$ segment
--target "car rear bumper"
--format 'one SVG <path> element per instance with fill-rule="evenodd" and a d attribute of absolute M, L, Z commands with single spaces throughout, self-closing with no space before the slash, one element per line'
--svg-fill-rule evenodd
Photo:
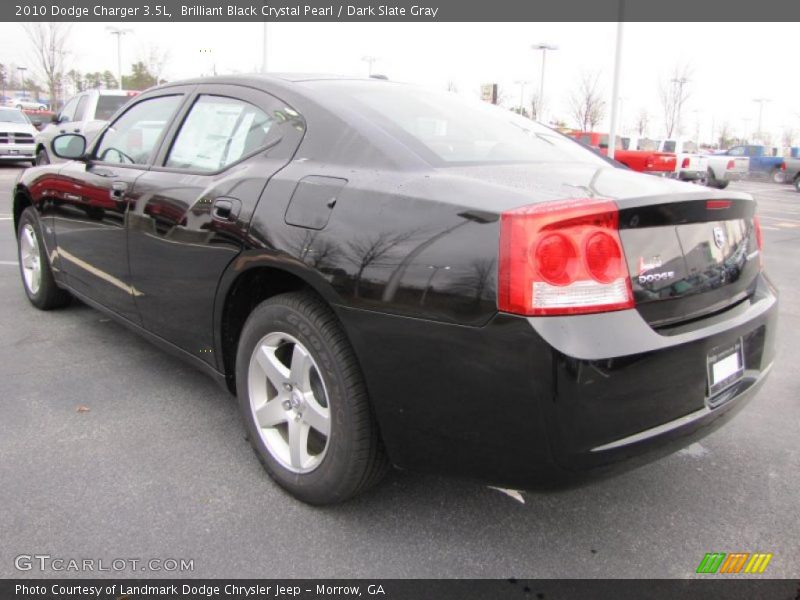
<path fill-rule="evenodd" d="M 592 477 L 652 460 L 686 445 L 716 429 L 744 406 L 763 382 L 773 364 L 778 300 L 775 290 L 762 274 L 751 297 L 722 313 L 662 331 L 653 330 L 636 310 L 560 317 L 519 317 L 500 313 L 483 327 L 468 327 L 346 310 L 340 313 L 361 362 L 386 446 L 393 461 L 401 467 L 459 475 L 509 487 L 534 488 Z M 712 350 L 742 340 L 745 371 L 742 380 L 712 398 L 708 397 L 707 358 Z"/>
<path fill-rule="evenodd" d="M 695 181 L 705 179 L 707 176 L 707 170 L 681 170 L 679 178 L 684 181 Z"/>
<path fill-rule="evenodd" d="M 748 176 L 748 172 L 743 172 L 725 171 L 723 175 L 722 179 L 726 181 L 740 181 L 744 179 Z"/>

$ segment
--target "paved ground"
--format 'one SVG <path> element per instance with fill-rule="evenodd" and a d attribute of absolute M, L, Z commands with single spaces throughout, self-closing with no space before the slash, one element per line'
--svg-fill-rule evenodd
<path fill-rule="evenodd" d="M 765 233 L 767 269 L 782 291 L 780 353 L 775 370 L 760 395 L 733 422 L 689 449 L 627 474 L 579 489 L 549 494 L 524 493 L 524 505 L 500 492 L 468 482 L 396 472 L 375 492 L 339 508 L 313 509 L 294 501 L 269 481 L 246 443 L 233 401 L 209 380 L 84 305 L 46 314 L 30 307 L 20 286 L 10 216 L 10 186 L 18 169 L 0 166 L 0 421 L 0 577 L 24 576 L 13 568 L 19 554 L 44 554 L 64 558 L 194 558 L 194 577 L 558 577 L 689 577 L 707 551 L 762 551 L 775 553 L 767 573 L 774 577 L 800 577 L 800 447 L 800 371 L 793 363 L 800 323 L 800 195 L 790 188 L 764 183 L 735 184 L 758 196 Z"/>

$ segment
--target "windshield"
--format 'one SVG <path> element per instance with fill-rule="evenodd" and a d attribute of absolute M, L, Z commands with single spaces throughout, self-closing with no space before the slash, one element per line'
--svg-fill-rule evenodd
<path fill-rule="evenodd" d="M 130 99 L 129 97 L 121 95 L 99 95 L 95 116 L 95 120 L 110 120 L 114 113 Z"/>
<path fill-rule="evenodd" d="M 0 109 L 0 122 L 7 122 L 21 124 L 30 124 L 28 117 L 22 112 L 18 110 Z"/>
<path fill-rule="evenodd" d="M 381 82 L 345 81 L 314 81 L 306 84 L 325 92 L 327 98 L 362 114 L 400 140 L 433 165 L 478 164 L 519 162 L 523 163 L 554 162 L 604 164 L 603 160 L 590 151 L 563 135 L 506 109 L 484 103 L 477 100 L 471 101 L 453 93 L 434 91 L 413 86 Z"/>

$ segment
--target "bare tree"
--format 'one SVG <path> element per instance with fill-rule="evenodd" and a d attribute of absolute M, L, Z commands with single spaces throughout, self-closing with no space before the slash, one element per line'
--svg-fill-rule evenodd
<path fill-rule="evenodd" d="M 458 87 L 456 83 L 452 80 L 448 80 L 446 87 L 447 92 L 452 92 L 457 93 L 458 91 Z"/>
<path fill-rule="evenodd" d="M 643 137 L 647 133 L 650 117 L 649 113 L 648 113 L 646 108 L 641 108 L 637 117 L 636 122 L 636 130 L 639 137 Z"/>
<path fill-rule="evenodd" d="M 782 134 L 782 145 L 785 147 L 791 147 L 795 136 L 795 130 L 791 128 L 785 127 Z"/>
<path fill-rule="evenodd" d="M 532 120 L 538 120 L 542 113 L 541 108 L 541 100 L 538 93 L 534 93 L 531 98 L 530 105 L 530 114 Z"/>
<path fill-rule="evenodd" d="M 718 136 L 719 145 L 720 149 L 726 148 L 730 145 L 732 138 L 732 130 L 730 125 L 728 121 L 724 121 L 721 125 Z"/>
<path fill-rule="evenodd" d="M 576 87 L 570 97 L 570 109 L 572 118 L 577 122 L 579 128 L 583 131 L 590 131 L 598 125 L 604 116 L 606 109 L 606 103 L 603 99 L 604 95 L 599 85 L 600 72 L 593 73 L 583 72 Z"/>
<path fill-rule="evenodd" d="M 53 108 L 57 107 L 59 103 L 59 94 L 63 85 L 65 58 L 69 51 L 68 45 L 70 30 L 70 25 L 66 23 L 44 23 L 38 22 L 25 24 L 24 28 L 31 42 L 34 52 L 34 59 L 38 73 L 48 90 L 50 99 L 50 103 Z"/>
<path fill-rule="evenodd" d="M 354 240 L 348 243 L 348 258 L 358 268 L 355 276 L 354 295 L 359 297 L 361 280 L 366 269 L 380 260 L 388 257 L 396 247 L 404 243 L 414 236 L 414 232 L 408 232 L 393 235 L 387 232 L 383 232 L 367 237 Z"/>
<path fill-rule="evenodd" d="M 140 50 L 140 54 L 139 61 L 144 64 L 148 72 L 154 76 L 157 84 L 164 81 L 162 77 L 164 69 L 170 58 L 170 53 L 168 49 L 164 49 L 155 43 L 150 43 Z"/>
<path fill-rule="evenodd" d="M 690 92 L 688 84 L 690 82 L 691 70 L 687 65 L 675 67 L 669 76 L 659 84 L 659 97 L 664 113 L 664 125 L 667 139 L 681 134 L 681 121 L 682 111 L 686 102 L 690 96 Z"/>

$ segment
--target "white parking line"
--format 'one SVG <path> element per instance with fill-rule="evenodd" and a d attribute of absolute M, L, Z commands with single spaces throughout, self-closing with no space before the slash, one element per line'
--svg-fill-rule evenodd
<path fill-rule="evenodd" d="M 16 261 L 0 261 L 0 265 L 14 266 L 18 266 L 18 262 Z"/>

